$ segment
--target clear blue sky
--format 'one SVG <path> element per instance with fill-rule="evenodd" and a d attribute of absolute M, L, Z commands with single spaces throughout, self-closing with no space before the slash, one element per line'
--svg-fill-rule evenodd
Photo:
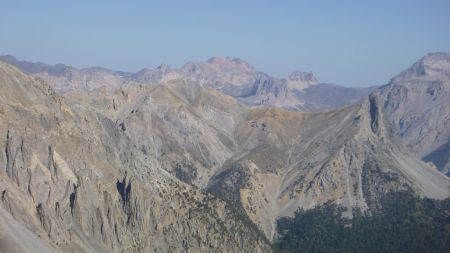
<path fill-rule="evenodd" d="M 0 54 L 11 54 L 21 59 L 46 62 L 52 64 L 61 62 L 79 67 L 100 66 L 121 70 L 136 71 L 144 67 L 154 68 L 162 62 L 177 68 L 188 61 L 203 61 L 212 56 L 225 56 L 238 57 L 252 64 L 258 69 L 278 77 L 285 77 L 294 69 L 313 71 L 319 80 L 350 86 L 363 86 L 386 83 L 391 77 L 410 65 L 426 53 L 436 51 L 450 51 L 450 0 L 416 0 L 292 1 L 215 1 L 93 1 L 33 1 L 9 0 L 0 2 Z"/>

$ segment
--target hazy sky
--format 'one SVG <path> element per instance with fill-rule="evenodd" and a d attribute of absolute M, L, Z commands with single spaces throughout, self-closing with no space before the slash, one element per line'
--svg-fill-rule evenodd
<path fill-rule="evenodd" d="M 386 83 L 391 77 L 407 67 L 428 52 L 450 51 L 450 0 L 430 0 L 416 1 L 412 0 L 296 1 L 229 1 L 93 1 L 34 1 L 6 0 L 0 2 L 0 54 L 11 54 L 21 59 L 46 62 L 52 64 L 61 62 L 79 67 L 84 67 L 97 65 L 120 70 L 136 71 L 144 67 L 154 68 L 162 62 L 177 68 L 188 61 L 203 61 L 212 56 L 225 56 L 238 57 L 252 64 L 258 69 L 278 77 L 285 77 L 293 70 L 313 71 L 320 81 L 352 86 L 363 86 Z"/>

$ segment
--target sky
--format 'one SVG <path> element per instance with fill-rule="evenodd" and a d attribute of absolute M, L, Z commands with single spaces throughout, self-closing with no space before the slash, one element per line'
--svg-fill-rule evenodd
<path fill-rule="evenodd" d="M 11 54 L 22 60 L 39 61 L 52 64 L 63 63 L 78 67 L 101 66 L 117 70 L 138 71 L 144 67 L 155 68 L 162 62 L 176 68 L 189 61 L 200 62 L 214 56 L 225 56 L 236 57 L 248 62 L 258 69 L 276 77 L 287 77 L 293 70 L 312 71 L 320 81 L 349 86 L 366 86 L 383 84 L 429 52 L 450 52 L 450 0 L 404 0 L 302 1 L 234 0 L 220 1 L 216 0 L 190 1 L 95 1 L 5 0 L 0 2 L 0 54 Z"/>

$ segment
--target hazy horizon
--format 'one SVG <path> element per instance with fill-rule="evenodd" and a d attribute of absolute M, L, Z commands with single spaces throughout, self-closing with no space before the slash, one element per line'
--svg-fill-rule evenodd
<path fill-rule="evenodd" d="M 10 54 L 21 60 L 53 64 L 62 63 L 80 68 L 94 66 L 99 66 L 116 70 L 135 72 L 145 67 L 154 69 L 163 62 L 176 69 L 188 61 L 201 62 L 213 56 L 239 58 L 249 63 L 259 70 L 280 78 L 287 77 L 293 70 L 312 71 L 319 81 L 347 86 L 366 86 L 383 84 L 426 54 L 432 52 L 450 52 L 450 35 L 447 31 L 450 20 L 450 1 L 379 1 L 370 4 L 352 0 L 346 4 L 321 1 L 309 4 L 304 1 L 270 2 L 246 2 L 232 1 L 184 2 L 180 1 L 147 3 L 140 2 L 129 4 L 111 1 L 64 3 L 53 1 L 15 1 L 1 4 L 0 27 L 2 35 L 0 42 L 0 55 Z"/>

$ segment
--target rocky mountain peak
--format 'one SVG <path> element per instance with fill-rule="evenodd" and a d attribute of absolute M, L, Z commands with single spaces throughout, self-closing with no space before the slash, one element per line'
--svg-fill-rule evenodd
<path fill-rule="evenodd" d="M 289 88 L 298 90 L 302 90 L 307 88 L 311 86 L 312 85 L 318 84 L 318 81 L 312 72 L 305 72 L 297 70 L 292 72 L 289 76 L 287 81 L 288 81 Z"/>
<path fill-rule="evenodd" d="M 135 73 L 145 73 L 148 72 L 146 73 L 151 72 L 154 70 L 147 68 L 143 68 L 137 72 Z"/>
<path fill-rule="evenodd" d="M 1 57 L 0 55 L 0 60 L 6 62 L 16 62 L 18 61 L 14 56 L 10 55 L 2 55 Z"/>
<path fill-rule="evenodd" d="M 181 67 L 181 71 L 182 70 L 189 74 L 194 74 L 196 73 L 198 69 L 196 64 L 193 62 L 191 61 L 186 63 Z"/>
<path fill-rule="evenodd" d="M 449 145 L 450 141 L 450 103 L 448 98 L 450 97 L 450 53 L 431 53 L 426 55 L 415 63 L 410 67 L 392 79 L 388 84 L 375 91 L 383 97 L 386 114 L 394 130 L 394 134 L 406 144 L 419 157 L 427 161 L 433 162 L 442 172 L 447 173 L 450 169 L 450 162 L 448 158 L 450 153 Z M 438 124 L 430 122 L 440 122 Z"/>
<path fill-rule="evenodd" d="M 214 56 L 210 58 L 205 62 L 212 64 L 220 64 L 236 62 L 243 62 L 242 60 L 238 58 L 224 57 L 222 57 Z"/>
<path fill-rule="evenodd" d="M 156 69 L 156 71 L 160 71 L 164 73 L 168 72 L 172 70 L 169 65 L 162 63 L 164 64 L 160 64 Z"/>
<path fill-rule="evenodd" d="M 35 74 L 43 72 L 46 72 L 51 75 L 58 76 L 62 75 L 68 70 L 72 68 L 73 67 L 67 66 L 65 65 L 60 63 L 55 65 L 51 65 L 39 62 L 31 62 L 19 60 L 13 56 L 11 55 L 3 55 L 5 56 L 0 56 L 0 61 L 13 65 L 17 67 L 25 73 L 28 74 Z"/>
<path fill-rule="evenodd" d="M 238 58 L 224 57 L 212 57 L 206 61 L 206 64 L 219 69 L 230 70 L 239 70 L 244 72 L 249 71 L 254 71 L 254 68 L 248 63 Z"/>
<path fill-rule="evenodd" d="M 436 77 L 441 76 L 450 77 L 450 53 L 429 53 L 415 63 L 409 68 L 404 71 L 394 78 L 393 80 L 397 80 L 400 78 L 417 78 L 421 77 L 432 76 Z"/>
<path fill-rule="evenodd" d="M 289 80 L 295 81 L 299 81 L 313 83 L 318 83 L 318 81 L 312 72 L 305 72 L 297 70 L 294 70 L 289 76 Z"/>

